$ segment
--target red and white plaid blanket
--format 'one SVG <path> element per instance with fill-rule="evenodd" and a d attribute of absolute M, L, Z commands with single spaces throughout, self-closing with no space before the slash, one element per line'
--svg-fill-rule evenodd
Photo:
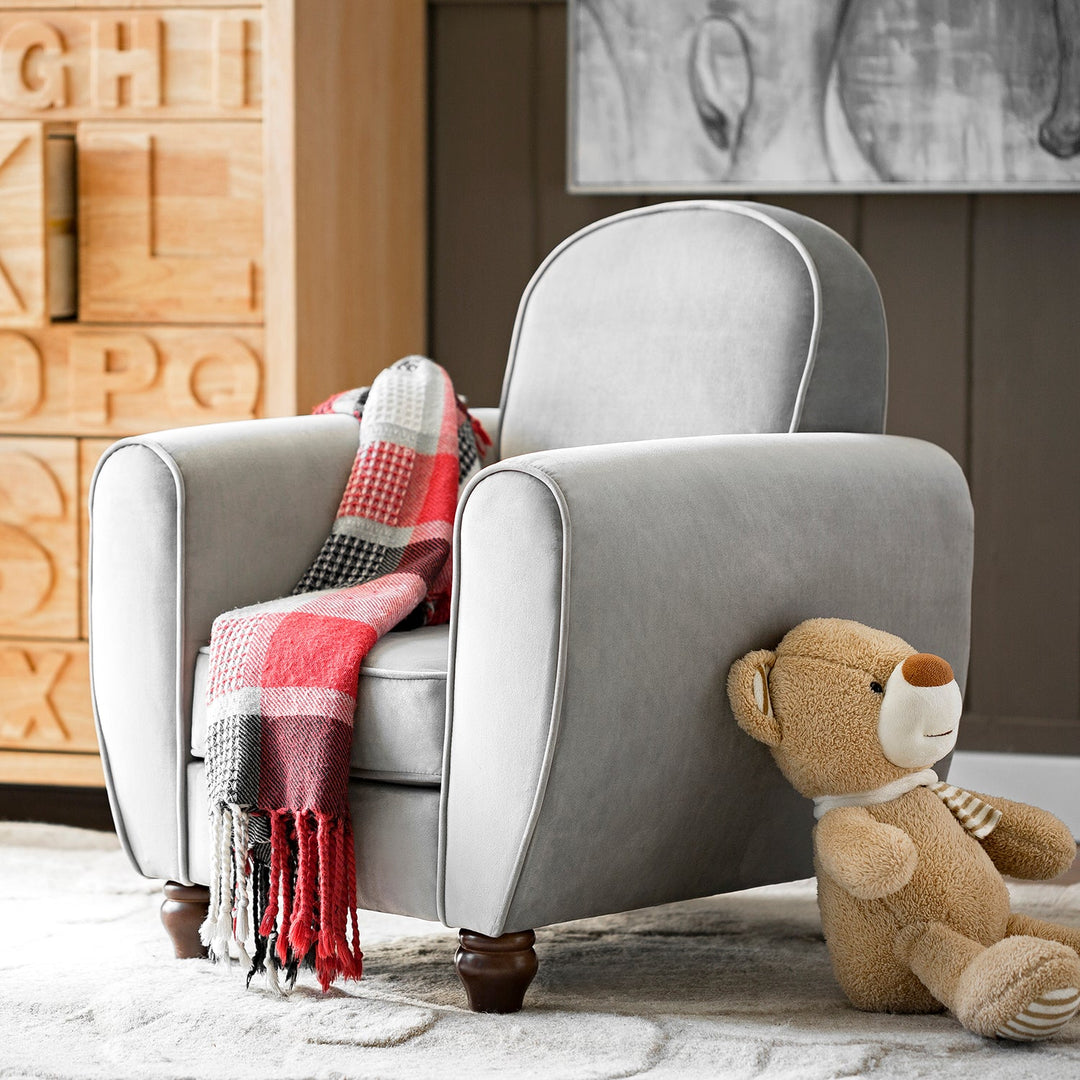
<path fill-rule="evenodd" d="M 300 963 L 312 963 L 324 990 L 339 976 L 359 978 L 363 967 L 357 932 L 354 851 L 347 793 L 352 730 L 360 662 L 379 637 L 408 619 L 410 624 L 445 622 L 448 617 L 453 523 L 460 488 L 481 466 L 479 446 L 490 442 L 456 396 L 446 371 L 428 359 L 409 356 L 382 372 L 371 386 L 336 396 L 314 411 L 350 413 L 360 422 L 358 451 L 330 536 L 290 597 L 222 614 L 214 622 L 210 645 L 207 760 L 212 836 L 211 902 L 201 935 L 215 957 L 225 958 L 233 943 L 252 974 L 265 971 L 276 988 L 281 967 L 290 986 Z"/>

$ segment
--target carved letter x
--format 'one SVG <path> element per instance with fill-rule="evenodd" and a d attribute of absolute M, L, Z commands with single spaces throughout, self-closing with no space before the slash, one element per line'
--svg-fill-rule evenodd
<path fill-rule="evenodd" d="M 39 736 L 49 741 L 68 742 L 70 736 L 49 698 L 49 694 L 55 685 L 68 659 L 65 653 L 57 651 L 36 652 L 34 659 L 22 648 L 10 647 L 0 652 L 0 739 L 26 739 L 36 725 Z"/>

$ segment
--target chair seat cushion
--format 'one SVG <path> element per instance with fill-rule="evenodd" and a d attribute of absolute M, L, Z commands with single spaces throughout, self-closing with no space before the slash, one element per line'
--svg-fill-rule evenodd
<path fill-rule="evenodd" d="M 361 665 L 350 764 L 353 777 L 400 783 L 438 786 L 441 781 L 445 718 L 448 653 L 448 626 L 442 625 L 386 634 L 370 651 Z M 199 651 L 195 672 L 191 749 L 194 758 L 205 758 L 207 719 L 206 690 L 210 651 L 205 647 Z"/>

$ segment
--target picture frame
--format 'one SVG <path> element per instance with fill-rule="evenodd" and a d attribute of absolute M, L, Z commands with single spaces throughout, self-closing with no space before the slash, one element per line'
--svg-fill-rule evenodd
<path fill-rule="evenodd" d="M 568 187 L 571 192 L 598 194 L 827 192 L 1072 191 L 1080 189 L 1080 0 L 662 0 L 568 0 Z"/>

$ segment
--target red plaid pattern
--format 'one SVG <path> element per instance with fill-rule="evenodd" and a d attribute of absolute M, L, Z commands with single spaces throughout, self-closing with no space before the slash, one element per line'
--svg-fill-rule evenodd
<path fill-rule="evenodd" d="M 214 868 L 210 911 L 202 937 L 218 957 L 254 938 L 251 973 L 266 971 L 274 982 L 280 967 L 293 979 L 297 965 L 310 955 L 324 989 L 338 976 L 359 977 L 363 966 L 356 933 L 355 875 L 350 869 L 353 844 L 347 797 L 350 749 L 360 663 L 380 636 L 417 612 L 427 622 L 444 621 L 448 610 L 451 538 L 459 488 L 480 465 L 474 423 L 458 401 L 445 371 L 425 358 L 409 357 L 383 372 L 369 390 L 351 391 L 320 406 L 318 412 L 350 411 L 361 420 L 359 447 L 330 537 L 292 596 L 220 616 L 212 629 L 208 690 L 207 774 L 212 808 Z"/>

